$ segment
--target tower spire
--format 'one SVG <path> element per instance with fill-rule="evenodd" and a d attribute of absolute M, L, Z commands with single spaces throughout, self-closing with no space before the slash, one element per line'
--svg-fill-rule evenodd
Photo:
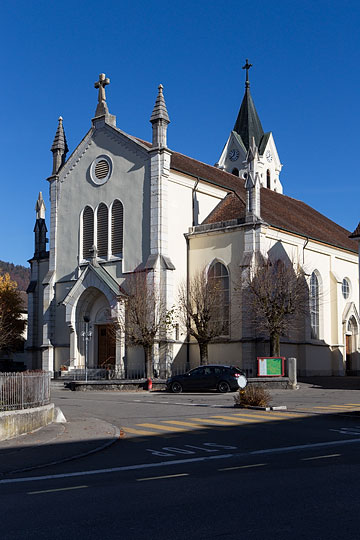
<path fill-rule="evenodd" d="M 253 101 L 250 91 L 250 86 L 248 72 L 252 66 L 246 58 L 246 64 L 241 68 L 246 70 L 245 92 L 238 115 L 233 131 L 239 134 L 245 146 L 246 150 L 248 150 L 252 141 L 253 136 L 255 139 L 256 146 L 259 147 L 262 136 L 263 138 L 264 132 L 262 126 Z"/>
<path fill-rule="evenodd" d="M 42 194 L 42 193 L 40 190 L 36 203 L 35 207 L 36 215 L 36 219 L 45 219 L 45 211 L 46 209 Z"/>
<path fill-rule="evenodd" d="M 167 127 L 170 122 L 163 93 L 163 86 L 161 83 L 158 87 L 158 93 L 152 114 L 150 120 L 152 124 L 153 128 L 152 147 L 167 147 Z"/>
<path fill-rule="evenodd" d="M 45 204 L 43 199 L 42 192 L 39 192 L 38 198 L 36 202 L 35 208 L 36 214 L 36 220 L 34 229 L 35 237 L 35 247 L 34 258 L 39 259 L 46 257 L 46 246 L 47 240 L 46 236 L 47 230 L 45 220 Z"/>
<path fill-rule="evenodd" d="M 63 126 L 63 118 L 60 116 L 58 120 L 58 125 L 57 129 L 51 149 L 53 153 L 53 166 L 52 175 L 56 174 L 65 162 L 66 156 L 68 149 L 66 138 Z"/>

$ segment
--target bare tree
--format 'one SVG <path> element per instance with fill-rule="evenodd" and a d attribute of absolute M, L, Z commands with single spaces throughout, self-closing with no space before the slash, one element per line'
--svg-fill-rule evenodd
<path fill-rule="evenodd" d="M 218 337 L 228 333 L 229 319 L 228 313 L 229 305 L 223 289 L 218 281 L 213 279 L 209 279 L 206 270 L 203 269 L 192 276 L 187 284 L 183 282 L 179 289 L 178 307 L 179 315 L 182 325 L 186 328 L 188 333 L 196 339 L 198 343 L 200 351 L 200 365 L 208 364 L 208 345 Z"/>
<path fill-rule="evenodd" d="M 138 271 L 129 276 L 125 286 L 127 295 L 125 301 L 125 310 L 119 316 L 113 327 L 114 333 L 118 328 L 125 337 L 126 343 L 130 346 L 140 346 L 144 349 L 146 377 L 153 377 L 153 354 L 154 344 L 157 338 L 162 336 L 171 324 L 172 316 L 171 310 L 167 310 L 158 288 L 151 279 L 152 275 L 147 271 Z"/>
<path fill-rule="evenodd" d="M 268 333 L 270 340 L 270 356 L 280 356 L 280 336 L 285 335 L 296 326 L 297 321 L 304 321 L 304 316 L 308 308 L 309 295 L 304 272 L 300 266 L 289 261 L 285 262 L 279 259 L 275 261 L 268 259 L 258 263 L 245 284 L 243 296 L 244 307 L 259 331 Z"/>

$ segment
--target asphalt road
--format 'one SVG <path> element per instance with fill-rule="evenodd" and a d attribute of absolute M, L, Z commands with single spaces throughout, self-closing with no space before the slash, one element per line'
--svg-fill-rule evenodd
<path fill-rule="evenodd" d="M 357 390 L 334 403 L 294 403 L 292 409 L 285 412 L 243 411 L 232 407 L 233 397 L 214 394 L 171 396 L 164 394 L 69 393 L 59 390 L 54 393 L 55 400 L 69 419 L 89 416 L 104 419 L 123 430 L 119 441 L 102 452 L 81 459 L 0 479 L 1 539 L 109 539 L 247 539 L 359 539 L 359 501 L 360 401 Z"/>

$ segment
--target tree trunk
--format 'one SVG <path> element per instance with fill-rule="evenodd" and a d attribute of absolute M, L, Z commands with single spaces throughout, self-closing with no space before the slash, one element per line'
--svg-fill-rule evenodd
<path fill-rule="evenodd" d="M 208 343 L 199 342 L 200 354 L 200 365 L 207 365 L 208 363 Z"/>
<path fill-rule="evenodd" d="M 280 355 L 280 338 L 279 334 L 275 333 L 274 333 L 270 335 L 270 357 L 279 357 Z"/>
<path fill-rule="evenodd" d="M 151 346 L 144 346 L 145 360 L 146 378 L 153 378 L 153 364 L 152 351 L 153 347 Z"/>

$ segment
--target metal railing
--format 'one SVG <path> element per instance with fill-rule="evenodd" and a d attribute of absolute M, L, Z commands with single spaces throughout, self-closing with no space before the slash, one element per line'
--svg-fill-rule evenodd
<path fill-rule="evenodd" d="M 124 368 L 120 366 L 114 366 L 111 368 L 87 368 L 87 375 L 85 369 L 74 369 L 66 373 L 61 373 L 61 379 L 66 380 L 80 381 L 91 380 L 134 380 L 138 381 L 146 378 L 145 372 L 145 368 L 136 368 L 130 367 Z M 177 366 L 176 368 L 172 367 L 167 370 L 158 370 L 154 369 L 154 379 L 165 379 L 171 376 L 184 373 L 186 371 L 185 367 Z"/>
<path fill-rule="evenodd" d="M 36 407 L 49 404 L 50 400 L 50 386 L 51 372 L 24 372 L 22 373 L 0 373 L 0 411 L 7 411 L 25 409 Z"/>

